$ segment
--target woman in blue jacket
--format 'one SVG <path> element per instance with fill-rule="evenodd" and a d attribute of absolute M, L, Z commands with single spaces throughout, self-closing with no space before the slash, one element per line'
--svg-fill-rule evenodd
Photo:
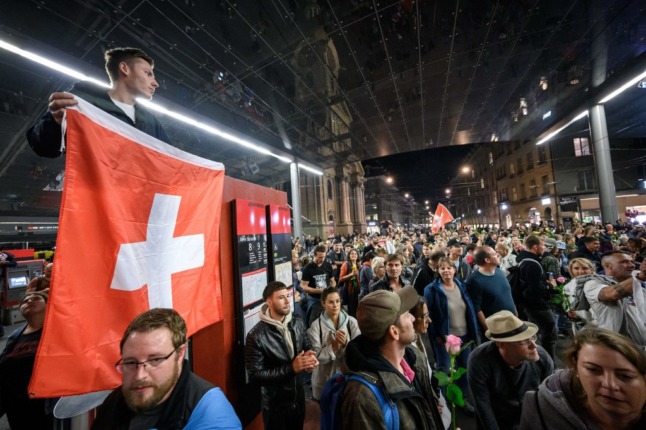
<path fill-rule="evenodd" d="M 448 257 L 442 257 L 438 263 L 438 270 L 440 277 L 424 288 L 424 296 L 428 302 L 429 315 L 432 321 L 429 327 L 429 336 L 434 350 L 437 369 L 448 373 L 450 365 L 450 357 L 444 345 L 449 334 L 462 338 L 463 345 L 472 340 L 476 342 L 478 338 L 476 314 L 471 300 L 467 292 L 465 285 L 455 278 L 456 267 Z M 473 348 L 473 344 L 456 357 L 456 367 L 462 367 L 466 368 L 469 355 Z M 462 378 L 457 382 L 466 395 L 467 385 L 466 378 Z"/>

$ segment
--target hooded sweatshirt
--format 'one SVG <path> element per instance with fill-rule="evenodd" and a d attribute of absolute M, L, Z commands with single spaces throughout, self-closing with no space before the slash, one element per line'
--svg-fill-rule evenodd
<path fill-rule="evenodd" d="M 292 339 L 289 330 L 288 324 L 292 319 L 292 315 L 291 311 L 288 315 L 286 315 L 282 322 L 276 320 L 272 318 L 271 319 L 269 307 L 265 304 L 261 308 L 260 320 L 269 324 L 277 328 L 282 335 L 285 341 L 287 348 L 288 354 L 291 358 L 295 356 L 294 351 L 294 347 Z"/>
<path fill-rule="evenodd" d="M 547 430 L 551 429 L 568 430 L 599 430 L 600 428 L 594 420 L 576 400 L 570 382 L 570 370 L 561 369 L 557 371 L 543 382 L 535 392 L 531 391 L 526 394 L 523 401 L 521 421 L 519 430 Z M 646 429 L 646 416 L 642 415 L 638 422 L 634 423 L 631 429 Z"/>
<path fill-rule="evenodd" d="M 430 381 L 430 377 L 426 358 L 417 348 L 407 347 L 403 358 L 414 373 L 414 378 L 411 383 L 381 355 L 375 341 L 360 335 L 347 345 L 344 364 L 346 372 L 357 374 L 383 389 L 385 393 L 397 406 L 400 420 L 400 430 L 424 429 L 431 430 L 444 428 Z M 342 418 L 342 429 L 363 430 L 386 430 L 381 409 L 377 400 L 368 387 L 357 381 L 349 381 L 344 391 L 341 414 Z"/>

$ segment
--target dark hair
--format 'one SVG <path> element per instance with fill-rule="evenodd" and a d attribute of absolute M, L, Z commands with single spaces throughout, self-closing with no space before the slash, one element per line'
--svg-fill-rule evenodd
<path fill-rule="evenodd" d="M 326 253 L 326 249 L 325 245 L 319 245 L 314 248 L 313 256 L 314 255 L 316 255 L 318 253 Z"/>
<path fill-rule="evenodd" d="M 619 255 L 631 255 L 631 254 L 624 251 L 617 250 L 614 250 L 603 253 L 600 258 L 602 265 L 606 263 L 604 262 L 609 258 L 614 258 L 614 256 Z"/>
<path fill-rule="evenodd" d="M 489 258 L 489 251 L 487 250 L 488 246 L 481 246 L 476 248 L 476 250 L 474 254 L 474 263 L 479 266 L 482 266 L 486 264 L 485 258 Z"/>
<path fill-rule="evenodd" d="M 438 260 L 441 258 L 446 257 L 446 253 L 443 251 L 436 251 L 432 253 L 429 258 L 431 260 Z"/>
<path fill-rule="evenodd" d="M 416 305 L 408 311 L 417 319 L 420 318 L 419 315 L 422 311 L 423 310 L 423 306 L 426 305 L 428 306 L 427 301 L 424 296 L 419 296 L 419 299 Z"/>
<path fill-rule="evenodd" d="M 372 251 L 368 251 L 370 252 L 365 253 L 362 258 L 361 261 L 363 262 L 372 261 L 373 258 L 376 257 L 376 253 Z"/>
<path fill-rule="evenodd" d="M 610 330 L 598 327 L 591 327 L 586 328 L 578 333 L 575 337 L 571 346 L 565 352 L 565 363 L 570 370 L 570 382 L 573 392 L 577 399 L 581 400 L 585 400 L 586 394 L 577 375 L 577 362 L 579 353 L 582 347 L 587 344 L 596 345 L 618 352 L 628 360 L 637 370 L 643 377 L 646 377 L 646 354 L 632 341 L 627 337 Z"/>
<path fill-rule="evenodd" d="M 526 238 L 524 243 L 527 249 L 531 249 L 533 246 L 540 245 L 542 239 L 535 235 L 531 234 Z"/>
<path fill-rule="evenodd" d="M 473 243 L 470 243 L 466 245 L 466 251 L 468 251 L 475 250 L 477 247 L 477 245 Z"/>
<path fill-rule="evenodd" d="M 403 259 L 401 255 L 396 253 L 392 254 L 390 254 L 385 257 L 385 263 L 387 263 L 396 260 L 403 264 Z"/>
<path fill-rule="evenodd" d="M 287 289 L 287 286 L 283 283 L 279 281 L 273 281 L 268 284 L 263 291 L 263 300 L 267 300 L 268 299 L 272 296 L 274 292 L 279 291 L 285 289 Z"/>
<path fill-rule="evenodd" d="M 172 345 L 176 349 L 187 341 L 186 335 L 187 331 L 186 323 L 179 313 L 173 309 L 163 308 L 153 308 L 138 315 L 132 320 L 126 329 L 120 343 L 120 350 L 122 353 L 125 342 L 132 333 L 139 332 L 147 333 L 160 328 L 168 328 L 172 335 Z"/>
<path fill-rule="evenodd" d="M 584 236 L 582 239 L 582 243 L 585 244 L 591 243 L 594 242 L 600 242 L 600 240 L 598 237 L 592 236 Z"/>
<path fill-rule="evenodd" d="M 347 256 L 346 260 L 349 262 L 351 261 L 350 259 L 350 255 L 353 251 L 357 253 L 357 261 L 359 261 L 359 257 L 360 257 L 358 250 L 354 248 L 351 249 L 351 250 L 347 252 Z"/>
<path fill-rule="evenodd" d="M 105 61 L 105 68 L 111 82 L 118 80 L 119 74 L 119 66 L 123 61 L 131 67 L 133 60 L 138 58 L 144 60 L 152 67 L 154 67 L 154 60 L 141 50 L 142 49 L 127 47 L 123 47 L 119 48 L 116 48 L 106 51 L 104 55 Z"/>
<path fill-rule="evenodd" d="M 321 294 L 321 302 L 324 303 L 325 303 L 325 301 L 330 294 L 335 294 L 333 293 L 339 294 L 339 298 L 340 297 L 340 293 L 337 287 L 328 287 L 324 289 Z"/>

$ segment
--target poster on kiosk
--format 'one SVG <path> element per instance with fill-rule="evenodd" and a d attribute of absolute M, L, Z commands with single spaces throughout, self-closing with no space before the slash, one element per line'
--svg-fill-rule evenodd
<path fill-rule="evenodd" d="M 247 334 L 260 320 L 260 313 L 263 303 L 262 294 L 265 287 L 268 283 L 268 264 L 266 204 L 236 198 L 233 202 L 234 240 L 234 264 L 237 298 L 237 316 L 240 322 L 239 333 L 240 345 L 244 344 Z"/>
<path fill-rule="evenodd" d="M 292 276 L 292 267 L 291 252 L 292 248 L 291 235 L 291 216 L 289 206 L 273 205 L 267 205 L 267 215 L 269 230 L 269 249 L 271 249 L 269 256 L 269 279 L 272 281 L 279 281 L 287 285 L 292 298 L 291 303 L 291 310 L 294 311 L 294 296 Z"/>

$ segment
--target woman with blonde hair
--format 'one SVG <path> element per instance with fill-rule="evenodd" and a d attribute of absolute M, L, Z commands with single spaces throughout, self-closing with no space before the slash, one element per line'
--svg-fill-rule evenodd
<path fill-rule="evenodd" d="M 566 351 L 565 358 L 567 369 L 558 370 L 544 381 L 535 392 L 527 392 L 523 400 L 520 430 L 545 430 L 549 429 L 570 430 L 598 429 L 603 430 L 634 430 L 646 428 L 646 418 L 643 413 L 646 406 L 646 354 L 628 338 L 613 331 L 596 327 L 591 327 L 583 330 L 576 336 L 571 347 Z"/>
<path fill-rule="evenodd" d="M 568 296 L 569 301 L 572 308 L 567 313 L 568 318 L 572 321 L 572 330 L 575 335 L 583 326 L 595 320 L 594 315 L 590 309 L 579 310 L 573 308 L 580 307 L 579 304 L 580 299 L 577 295 L 577 282 L 579 285 L 579 294 L 582 291 L 583 285 L 589 278 L 579 278 L 581 277 L 595 274 L 595 267 L 593 262 L 585 258 L 573 258 L 568 265 L 568 272 L 572 278 L 563 288 L 564 293 Z"/>

